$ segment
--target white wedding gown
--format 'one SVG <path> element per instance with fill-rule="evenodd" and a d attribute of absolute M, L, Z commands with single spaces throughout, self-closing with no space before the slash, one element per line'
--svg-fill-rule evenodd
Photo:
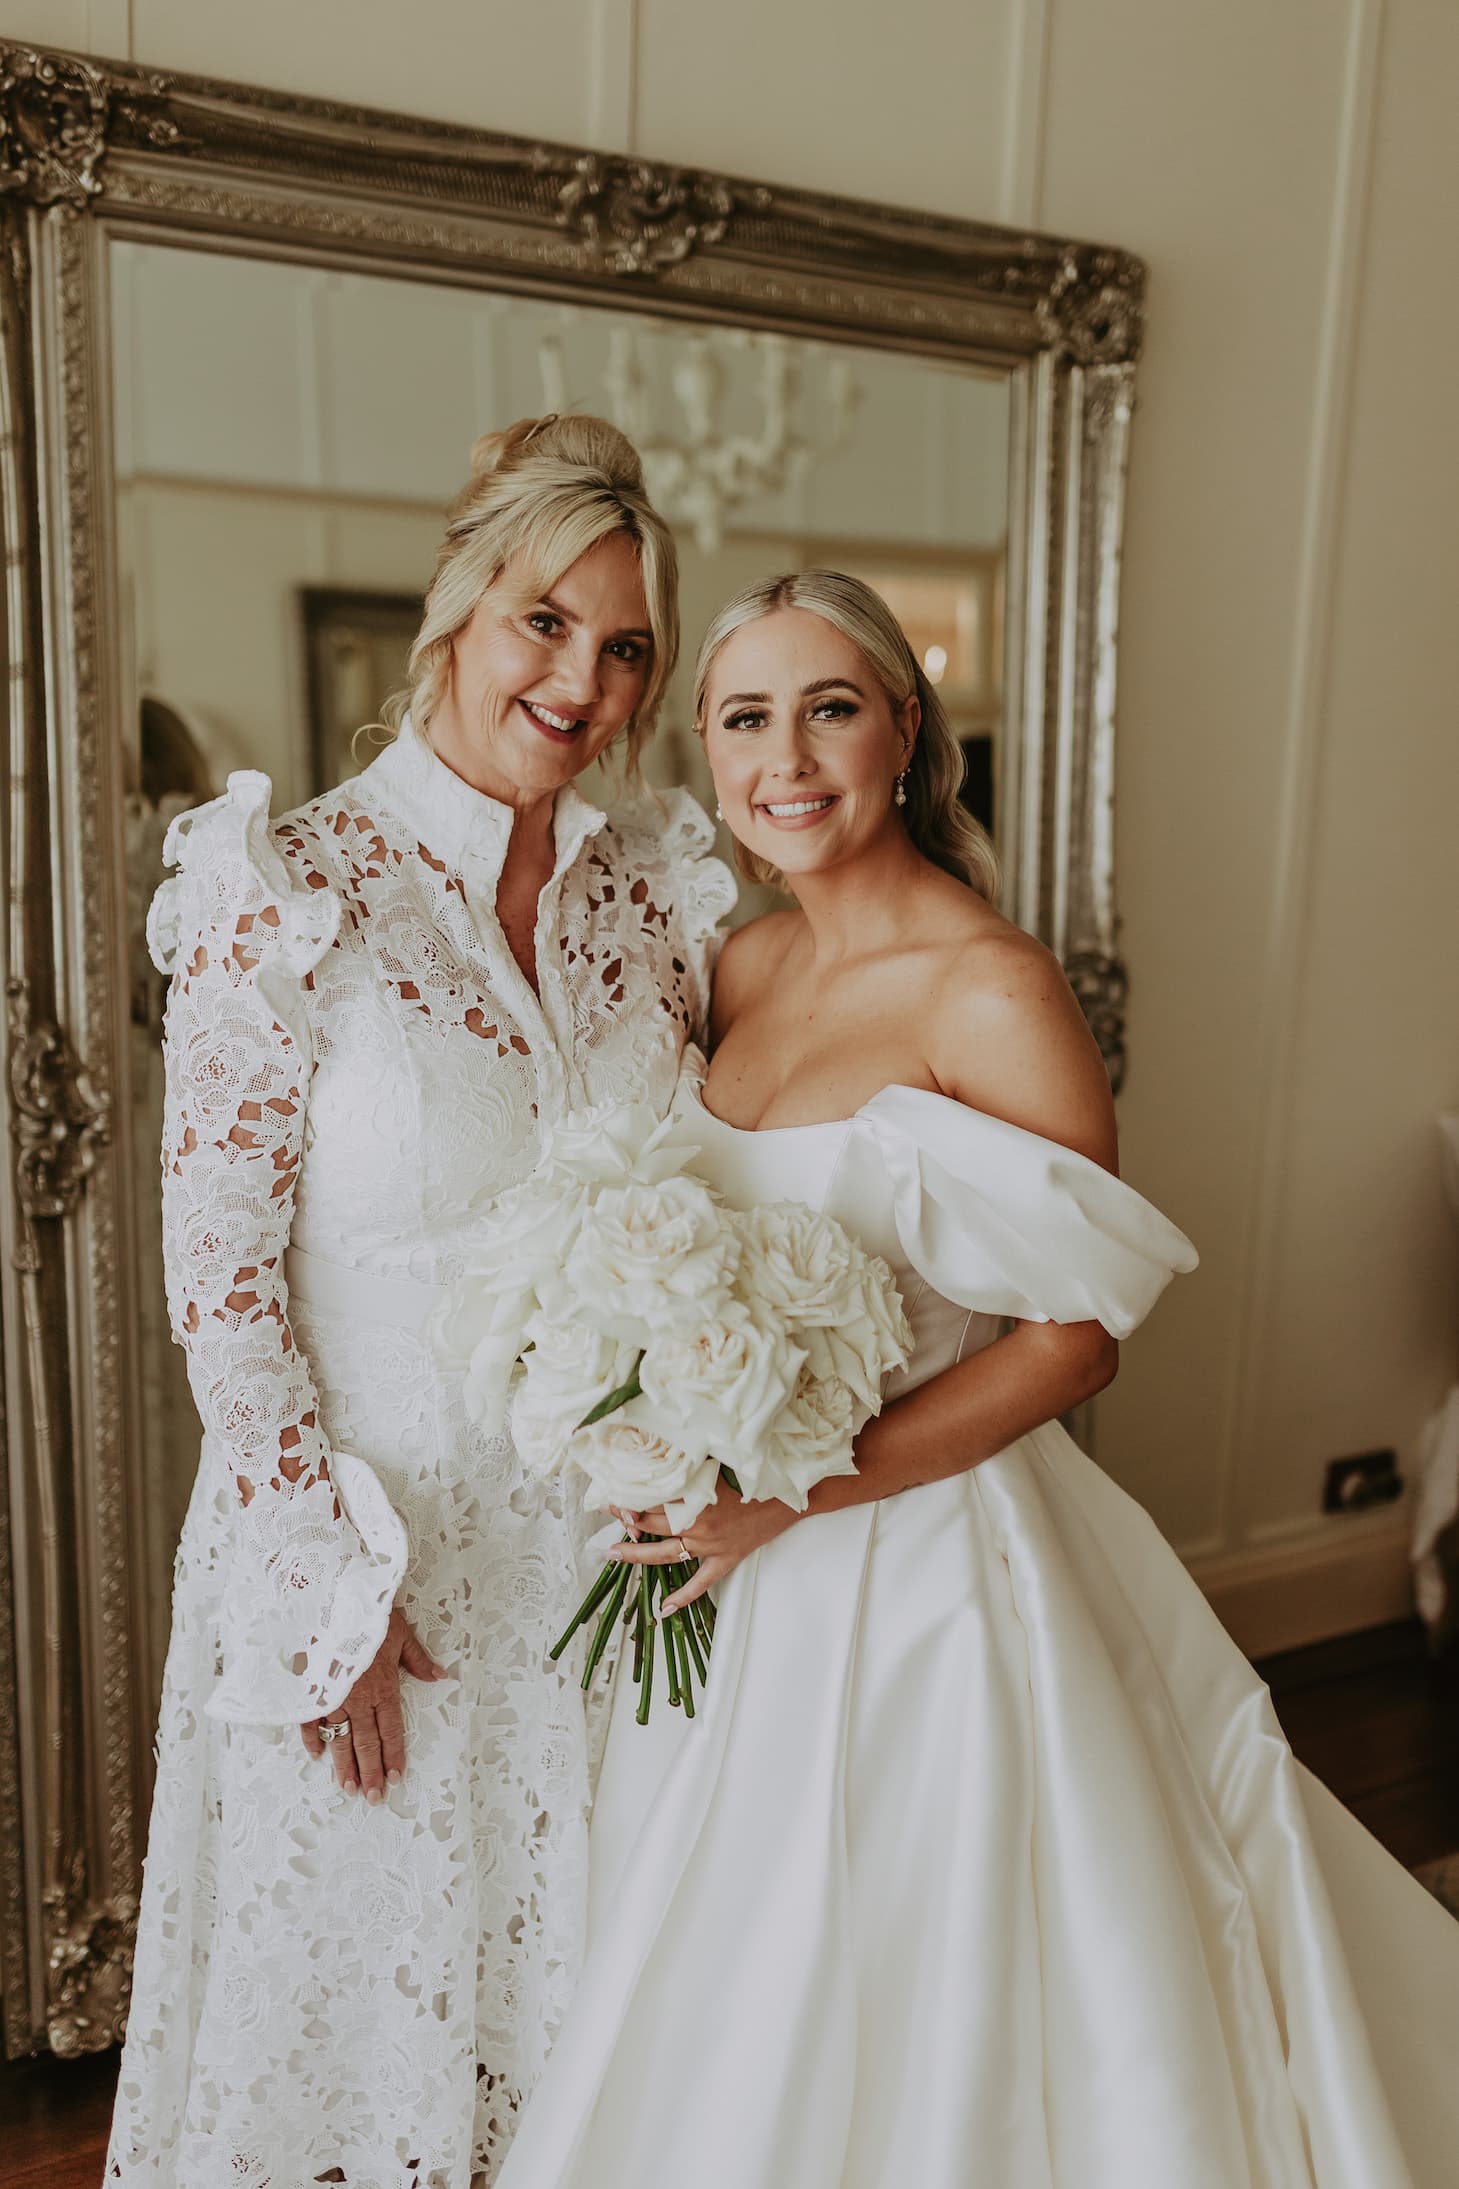
<path fill-rule="evenodd" d="M 1459 1927 L 1293 1759 L 1258 1680 L 1147 1516 L 1052 1425 L 955 1478 L 799 1525 L 737 1569 L 723 1589 L 707 1694 L 693 1723 L 658 1699 L 647 1729 L 633 1721 L 631 1683 L 621 1679 L 593 1822 L 592 1943 L 574 2006 L 509 2153 L 499 2189 L 627 2189 L 674 2176 L 709 2189 L 1450 2189 L 1459 2176 Z M 826 1208 L 889 1260 L 918 1339 L 903 1390 L 994 1339 L 1001 1318 L 1097 1320 L 1124 1337 L 1194 1254 L 1184 1236 L 1129 1188 L 1060 1146 L 932 1094 L 891 1087 L 846 1122 L 743 1133 L 696 1107 L 697 1166 L 737 1206 L 791 1199 Z"/>

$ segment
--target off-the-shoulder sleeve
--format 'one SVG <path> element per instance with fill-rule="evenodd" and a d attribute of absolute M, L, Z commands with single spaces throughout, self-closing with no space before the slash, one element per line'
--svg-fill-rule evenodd
<path fill-rule="evenodd" d="M 179 869 L 156 893 L 147 927 L 154 960 L 173 975 L 166 1020 L 166 1091 L 162 1161 L 164 1255 L 170 1316 L 204 1428 L 205 1465 L 223 1461 L 238 1493 L 222 1590 L 220 1677 L 206 1708 L 218 1718 L 283 1725 L 313 1719 L 336 1707 L 380 1646 L 406 1562 L 405 1530 L 368 1465 L 324 1441 L 312 1376 L 292 1334 L 284 1266 L 302 1150 L 312 1058 L 307 1001 L 311 973 L 339 933 L 341 904 L 316 869 L 283 859 L 269 832 L 269 779 L 250 771 L 231 775 L 226 796 L 177 818 L 165 854 Z"/>
<path fill-rule="evenodd" d="M 675 943 L 687 966 L 693 994 L 693 1022 L 695 1035 L 701 1039 L 707 1029 L 713 968 L 723 939 L 723 922 L 736 905 L 738 888 L 732 871 L 713 851 L 715 828 L 705 811 L 687 790 L 678 788 L 662 794 L 668 809 L 660 843 L 672 879 Z"/>
<path fill-rule="evenodd" d="M 1099 1321 L 1116 1339 L 1126 1337 L 1146 1316 L 1173 1275 L 1195 1268 L 1197 1252 L 1180 1230 L 1134 1190 L 1088 1159 L 1054 1142 L 939 1095 L 894 1087 L 875 1098 L 857 1118 L 853 1138 L 890 1187 L 896 1233 L 908 1262 L 943 1296 L 978 1312 L 1035 1321 Z"/>

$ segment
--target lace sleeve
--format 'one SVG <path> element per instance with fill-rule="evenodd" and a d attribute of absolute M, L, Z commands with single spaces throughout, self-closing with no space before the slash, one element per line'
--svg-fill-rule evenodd
<path fill-rule="evenodd" d="M 179 818 L 168 835 L 167 858 L 181 869 L 154 898 L 148 936 L 157 963 L 173 975 L 166 1022 L 166 1093 L 162 1165 L 164 1248 L 169 1312 L 204 1428 L 205 1464 L 223 1463 L 234 1501 L 221 1622 L 222 1671 L 208 1710 L 218 1717 L 262 1723 L 301 1722 L 336 1707 L 380 1645 L 406 1560 L 405 1532 L 368 1465 L 326 1444 L 311 1374 L 291 1331 L 284 1265 L 304 1136 L 311 1058 L 306 999 L 312 970 L 339 932 L 340 905 L 320 873 L 291 874 L 268 835 L 268 778 L 233 774 L 226 796 Z"/>

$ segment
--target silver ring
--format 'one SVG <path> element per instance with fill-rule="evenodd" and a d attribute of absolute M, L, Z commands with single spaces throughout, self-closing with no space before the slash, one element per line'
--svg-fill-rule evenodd
<path fill-rule="evenodd" d="M 351 1730 L 351 1725 L 348 1716 L 335 1721 L 320 1721 L 318 1727 L 319 1738 L 326 1744 L 330 1745 L 348 1736 Z"/>
<path fill-rule="evenodd" d="M 695 1555 L 688 1546 L 685 1536 L 681 1531 L 677 1538 L 681 1554 L 681 1560 L 685 1562 L 692 1562 Z"/>

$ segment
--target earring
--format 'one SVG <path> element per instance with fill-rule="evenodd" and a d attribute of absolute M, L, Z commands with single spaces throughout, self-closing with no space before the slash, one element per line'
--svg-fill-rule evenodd
<path fill-rule="evenodd" d="M 715 815 L 716 819 L 722 822 L 724 819 L 722 804 L 717 802 L 715 810 Z"/>
<path fill-rule="evenodd" d="M 896 776 L 895 783 L 894 801 L 897 806 L 905 806 L 907 799 L 905 780 L 907 771 L 905 768 Z"/>

